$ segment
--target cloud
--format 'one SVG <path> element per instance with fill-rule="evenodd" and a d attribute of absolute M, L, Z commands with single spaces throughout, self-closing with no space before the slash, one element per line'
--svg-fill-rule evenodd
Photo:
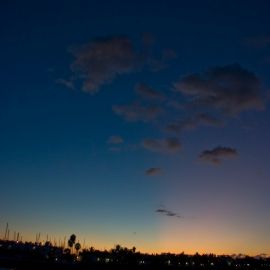
<path fill-rule="evenodd" d="M 82 90 L 93 94 L 99 91 L 100 87 L 111 82 L 116 76 L 132 72 L 140 65 L 141 58 L 140 54 L 136 52 L 130 39 L 126 37 L 111 37 L 109 38 L 101 38 L 81 46 L 72 50 L 75 59 L 71 66 L 72 71 L 76 73 L 83 81 Z"/>
<path fill-rule="evenodd" d="M 186 76 L 174 84 L 175 90 L 180 92 L 184 95 L 192 98 L 192 103 L 202 105 L 219 110 L 228 114 L 235 115 L 244 111 L 254 109 L 259 110 L 263 109 L 263 101 L 261 95 L 261 87 L 259 79 L 251 72 L 243 68 L 238 64 L 234 64 L 225 66 L 212 68 L 202 74 L 196 73 Z"/>
<path fill-rule="evenodd" d="M 110 136 L 107 141 L 108 144 L 112 144 L 114 145 L 121 144 L 125 141 L 124 140 L 121 136 Z"/>
<path fill-rule="evenodd" d="M 184 131 L 182 130 L 187 130 L 194 129 L 200 126 L 213 126 L 218 127 L 222 125 L 223 123 L 221 120 L 204 113 L 199 113 L 201 114 L 196 114 L 194 117 L 186 119 L 181 121 L 177 121 L 169 124 L 166 126 L 166 131 L 177 133 Z"/>
<path fill-rule="evenodd" d="M 136 92 L 144 98 L 152 100 L 161 101 L 165 99 L 165 98 L 162 94 L 151 87 L 143 83 L 139 84 L 135 87 Z"/>
<path fill-rule="evenodd" d="M 144 148 L 150 151 L 164 153 L 175 153 L 180 151 L 181 149 L 181 144 L 178 138 L 176 138 L 172 137 L 174 138 L 158 139 L 144 139 L 143 143 L 142 144 Z"/>
<path fill-rule="evenodd" d="M 148 176 L 157 176 L 162 174 L 162 169 L 157 167 L 153 167 L 148 169 L 145 171 L 145 174 Z"/>
<path fill-rule="evenodd" d="M 139 121 L 148 122 L 155 119 L 162 113 L 162 109 L 158 106 L 144 106 L 140 104 L 135 102 L 135 103 L 127 105 L 113 105 L 112 109 L 117 115 L 121 116 L 127 121 L 134 122 Z"/>
<path fill-rule="evenodd" d="M 176 213 L 169 210 L 162 208 L 160 208 L 155 211 L 155 212 L 166 216 L 171 217 L 182 218 L 181 216 Z"/>
<path fill-rule="evenodd" d="M 219 146 L 211 150 L 204 150 L 199 156 L 200 159 L 204 161 L 209 162 L 215 165 L 217 165 L 221 163 L 223 159 L 228 158 L 233 158 L 237 156 L 238 156 L 237 150 L 233 148 Z"/>

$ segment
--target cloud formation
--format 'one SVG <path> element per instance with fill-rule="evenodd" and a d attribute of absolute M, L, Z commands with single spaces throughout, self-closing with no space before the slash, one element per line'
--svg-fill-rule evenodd
<path fill-rule="evenodd" d="M 169 217 L 183 218 L 181 216 L 176 213 L 169 210 L 162 208 L 160 208 L 155 211 L 155 212 L 166 216 Z"/>
<path fill-rule="evenodd" d="M 117 145 L 121 144 L 125 141 L 124 140 L 121 136 L 119 136 L 113 135 L 115 136 L 110 136 L 107 141 L 108 144 Z"/>
<path fill-rule="evenodd" d="M 255 74 L 245 69 L 238 64 L 234 64 L 225 66 L 212 68 L 202 74 L 196 73 L 184 77 L 179 81 L 174 84 L 175 90 L 180 92 L 184 95 L 192 98 L 192 102 L 198 105 L 198 104 L 217 109 L 231 115 L 235 115 L 243 111 L 254 109 L 258 110 L 263 109 L 263 101 L 261 95 L 261 87 L 259 79 L 257 78 Z"/>
<path fill-rule="evenodd" d="M 152 100 L 161 101 L 165 99 L 165 98 L 162 94 L 151 87 L 143 83 L 139 83 L 135 88 L 136 91 L 141 97 Z"/>
<path fill-rule="evenodd" d="M 223 122 L 220 120 L 216 118 L 204 113 L 199 113 L 201 114 L 196 114 L 195 116 L 184 120 L 178 121 L 171 123 L 166 126 L 166 131 L 177 133 L 184 131 L 182 130 L 187 130 L 194 129 L 200 126 L 213 126 L 217 127 L 221 126 Z"/>
<path fill-rule="evenodd" d="M 144 139 L 142 144 L 144 148 L 150 151 L 164 153 L 175 153 L 180 151 L 181 149 L 181 144 L 178 138 L 172 137 L 173 138 L 159 139 Z"/>
<path fill-rule="evenodd" d="M 130 39 L 126 37 L 112 37 L 108 38 L 103 38 L 95 40 L 80 47 L 72 50 L 75 59 L 70 68 L 83 80 L 82 90 L 86 92 L 92 93 L 99 91 L 100 87 L 111 82 L 116 76 L 128 73 L 135 70 L 140 65 L 140 55 L 136 52 Z"/>
<path fill-rule="evenodd" d="M 153 167 L 148 169 L 145 171 L 145 174 L 148 176 L 157 176 L 162 174 L 162 169 L 158 167 Z"/>
<path fill-rule="evenodd" d="M 238 156 L 238 154 L 237 150 L 233 148 L 219 146 L 211 150 L 204 150 L 199 156 L 200 159 L 204 161 L 209 162 L 215 165 L 217 165 L 221 163 L 223 159 L 233 158 L 237 156 Z"/>
<path fill-rule="evenodd" d="M 117 115 L 121 116 L 127 121 L 134 122 L 139 121 L 148 122 L 155 119 L 162 113 L 162 109 L 158 106 L 153 106 L 155 105 L 148 106 L 142 105 L 136 102 L 136 103 L 131 104 L 127 105 L 113 105 L 112 109 Z"/>

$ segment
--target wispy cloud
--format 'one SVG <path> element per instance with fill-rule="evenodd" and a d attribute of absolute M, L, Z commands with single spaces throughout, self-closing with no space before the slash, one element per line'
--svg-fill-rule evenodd
<path fill-rule="evenodd" d="M 134 122 L 139 121 L 148 122 L 155 119 L 162 113 L 162 109 L 158 106 L 152 105 L 142 105 L 138 103 L 131 103 L 133 104 L 125 105 L 113 105 L 112 109 L 117 115 L 121 116 L 127 121 Z"/>
<path fill-rule="evenodd" d="M 108 144 L 117 145 L 124 143 L 124 140 L 121 136 L 115 135 L 114 136 L 110 136 L 107 141 Z"/>
<path fill-rule="evenodd" d="M 234 64 L 225 66 L 212 68 L 202 74 L 196 73 L 186 76 L 174 84 L 175 90 L 181 92 L 183 95 L 191 97 L 193 103 L 219 110 L 226 113 L 226 114 L 235 115 L 243 111 L 254 109 L 259 110 L 263 109 L 264 105 L 261 93 L 261 85 L 259 80 L 255 74 L 245 69 L 238 64 Z"/>
<path fill-rule="evenodd" d="M 150 100 L 154 100 L 161 101 L 165 99 L 164 95 L 159 92 L 153 88 L 143 83 L 139 83 L 135 88 L 135 91 L 142 97 Z"/>
<path fill-rule="evenodd" d="M 183 217 L 178 214 L 172 211 L 162 208 L 158 208 L 155 212 L 166 216 L 168 217 L 172 217 L 181 218 Z"/>
<path fill-rule="evenodd" d="M 150 151 L 164 153 L 175 153 L 180 151 L 181 149 L 181 144 L 178 138 L 174 137 L 173 138 L 157 139 L 144 139 L 142 144 L 144 148 Z"/>
<path fill-rule="evenodd" d="M 238 156 L 238 153 L 236 149 L 234 148 L 218 146 L 218 147 L 215 148 L 210 150 L 204 150 L 199 156 L 200 159 L 202 160 L 213 164 L 216 165 L 220 164 L 223 160 L 224 159 L 229 158 L 233 158 Z"/>
<path fill-rule="evenodd" d="M 197 114 L 193 117 L 185 119 L 180 121 L 176 121 L 171 123 L 166 126 L 166 130 L 170 132 L 177 133 L 181 132 L 184 130 L 196 129 L 197 127 L 202 126 L 213 126 L 218 127 L 222 126 L 223 122 L 223 121 L 212 116 L 204 113 L 199 113 L 201 114 Z"/>
<path fill-rule="evenodd" d="M 157 176 L 162 174 L 163 172 L 161 168 L 157 167 L 153 167 L 148 169 L 145 171 L 145 174 L 148 176 Z"/>

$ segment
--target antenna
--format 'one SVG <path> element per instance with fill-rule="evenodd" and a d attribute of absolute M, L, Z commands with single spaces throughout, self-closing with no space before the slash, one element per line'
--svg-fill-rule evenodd
<path fill-rule="evenodd" d="M 9 226 L 7 222 L 6 224 L 5 235 L 4 240 L 7 240 L 8 232 L 8 230 Z"/>

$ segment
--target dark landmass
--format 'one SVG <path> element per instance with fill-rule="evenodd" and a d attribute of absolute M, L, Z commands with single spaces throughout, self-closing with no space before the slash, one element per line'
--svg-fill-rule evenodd
<path fill-rule="evenodd" d="M 36 243 L 4 240 L 0 240 L 0 268 L 5 267 L 8 269 L 20 270 L 45 269 L 55 270 L 88 269 L 98 270 L 123 269 L 172 269 L 214 269 L 239 269 L 261 270 L 270 269 L 270 257 L 263 256 L 251 257 L 239 254 L 234 256 L 207 254 L 201 255 L 197 253 L 194 255 L 165 253 L 159 254 L 146 254 L 138 252 L 134 246 L 131 250 L 117 245 L 109 251 L 103 251 L 97 250 L 92 247 L 88 249 L 79 250 L 80 246 L 69 242 L 69 248 L 53 246 L 48 240 L 46 243 Z"/>

